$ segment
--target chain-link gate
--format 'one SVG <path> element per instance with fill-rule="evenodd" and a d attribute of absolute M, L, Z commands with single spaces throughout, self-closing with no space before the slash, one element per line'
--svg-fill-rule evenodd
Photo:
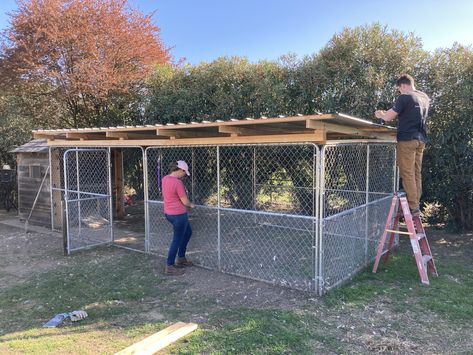
<path fill-rule="evenodd" d="M 197 264 L 224 272 L 304 290 L 315 290 L 317 247 L 317 178 L 318 146 L 311 144 L 286 144 L 282 145 L 242 145 L 186 147 L 154 147 L 146 149 L 147 182 L 147 218 L 148 224 L 147 251 L 166 256 L 172 236 L 172 227 L 164 218 L 161 184 L 162 178 L 169 173 L 169 164 L 178 160 L 184 160 L 189 164 L 191 176 L 184 179 L 189 198 L 198 206 L 189 213 L 193 234 L 187 252 Z"/>
<path fill-rule="evenodd" d="M 63 161 L 64 191 L 64 198 L 67 234 L 67 248 L 68 252 L 114 241 L 113 240 L 112 215 L 112 203 L 110 177 L 110 149 L 70 149 L 64 152 Z"/>

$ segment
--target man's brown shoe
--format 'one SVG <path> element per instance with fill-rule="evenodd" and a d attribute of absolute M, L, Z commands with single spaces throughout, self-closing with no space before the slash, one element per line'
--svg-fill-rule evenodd
<path fill-rule="evenodd" d="M 182 275 L 186 272 L 184 270 L 176 268 L 176 266 L 174 265 L 166 265 L 164 273 L 167 275 Z"/>
<path fill-rule="evenodd" d="M 194 265 L 192 261 L 187 260 L 186 257 L 178 257 L 176 261 L 176 267 L 189 267 Z"/>

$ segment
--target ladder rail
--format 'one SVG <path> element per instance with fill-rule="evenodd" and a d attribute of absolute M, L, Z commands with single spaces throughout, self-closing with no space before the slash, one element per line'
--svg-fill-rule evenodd
<path fill-rule="evenodd" d="M 377 255 L 375 261 L 375 263 L 373 269 L 373 273 L 376 273 L 379 263 L 384 247 L 387 234 L 387 230 L 389 229 L 394 212 L 397 202 L 396 195 L 392 200 L 387 220 L 386 222 L 384 231 L 379 241 L 377 251 Z M 393 238 L 392 234 L 391 236 L 391 240 Z"/>
<path fill-rule="evenodd" d="M 420 216 L 412 216 L 406 197 L 399 197 L 396 193 L 393 197 L 383 233 L 378 244 L 377 253 L 372 273 L 376 273 L 386 240 L 387 234 L 390 233 L 390 236 L 387 250 L 385 254 L 384 263 L 388 261 L 390 253 L 392 249 L 395 235 L 405 235 L 409 237 L 414 256 L 421 280 L 423 284 L 429 284 L 428 271 L 435 276 L 439 276 L 438 275 L 434 260 Z M 407 227 L 407 232 L 398 231 L 400 216 L 403 216 Z M 396 217 L 392 229 L 390 228 L 396 204 L 398 207 Z"/>

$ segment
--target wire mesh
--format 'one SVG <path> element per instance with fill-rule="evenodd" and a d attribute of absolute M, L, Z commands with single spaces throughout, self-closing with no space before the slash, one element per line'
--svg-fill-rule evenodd
<path fill-rule="evenodd" d="M 162 178 L 169 173 L 169 163 L 178 160 L 186 160 L 192 175 L 183 179 L 189 198 L 198 206 L 189 212 L 193 234 L 187 252 L 197 264 L 225 272 L 305 290 L 314 289 L 316 228 L 316 158 L 319 148 L 310 144 L 282 145 L 244 145 L 184 147 L 153 147 L 146 150 L 149 205 L 149 251 L 165 256 L 172 238 L 172 228 L 164 217 L 161 184 Z"/>
<path fill-rule="evenodd" d="M 313 249 L 315 236 L 314 229 L 316 221 L 312 218 L 306 218 L 293 215 L 284 215 L 270 213 L 223 209 L 221 213 L 221 271 L 289 287 L 308 291 L 314 289 L 314 278 L 315 274 Z"/>
<path fill-rule="evenodd" d="M 113 148 L 111 152 L 112 164 L 112 182 L 114 237 L 114 244 L 121 247 L 139 251 L 145 251 L 145 207 L 144 150 L 140 147 L 123 147 L 121 148 Z"/>
<path fill-rule="evenodd" d="M 64 175 L 65 197 L 67 225 L 68 247 L 69 252 L 94 245 L 111 242 L 112 229 L 110 183 L 110 153 L 106 150 L 80 149 L 72 149 L 64 152 Z"/>
<path fill-rule="evenodd" d="M 395 186 L 395 148 L 393 144 L 358 144 L 327 145 L 323 148 L 322 157 L 323 181 L 324 187 L 322 197 L 323 203 L 321 230 L 321 265 L 320 270 L 323 286 L 319 291 L 323 293 L 347 280 L 353 276 L 374 259 L 378 242 L 384 228 Z"/>
<path fill-rule="evenodd" d="M 383 230 L 392 195 L 396 187 L 395 144 L 381 144 L 354 143 L 323 146 L 321 154 L 318 147 L 312 144 L 293 144 L 148 147 L 143 164 L 139 151 L 123 150 L 123 166 L 124 184 L 134 190 L 136 201 L 144 201 L 146 232 L 146 251 L 166 256 L 172 237 L 172 226 L 164 217 L 161 181 L 169 172 L 169 164 L 178 160 L 186 160 L 192 175 L 183 179 L 189 199 L 198 206 L 188 212 L 193 232 L 188 249 L 189 257 L 199 265 L 229 273 L 302 290 L 325 292 L 347 280 L 374 259 L 378 240 Z M 52 148 L 51 153 L 51 165 L 52 203 L 64 195 L 66 178 L 68 185 L 68 211 L 70 222 L 69 235 L 87 235 L 73 240 L 71 246 L 78 248 L 109 240 L 111 231 L 107 188 L 111 181 L 104 153 L 65 156 L 63 148 Z M 64 156 L 67 167 L 57 163 Z M 139 181 L 139 175 L 144 173 L 144 181 Z"/>

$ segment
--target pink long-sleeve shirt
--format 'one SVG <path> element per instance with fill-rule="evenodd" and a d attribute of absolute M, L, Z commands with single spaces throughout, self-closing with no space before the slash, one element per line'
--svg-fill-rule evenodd
<path fill-rule="evenodd" d="M 182 181 L 176 177 L 170 175 L 166 175 L 162 180 L 162 190 L 164 202 L 164 213 L 170 215 L 176 215 L 186 213 L 187 209 L 179 198 L 187 196 L 184 185 Z"/>

